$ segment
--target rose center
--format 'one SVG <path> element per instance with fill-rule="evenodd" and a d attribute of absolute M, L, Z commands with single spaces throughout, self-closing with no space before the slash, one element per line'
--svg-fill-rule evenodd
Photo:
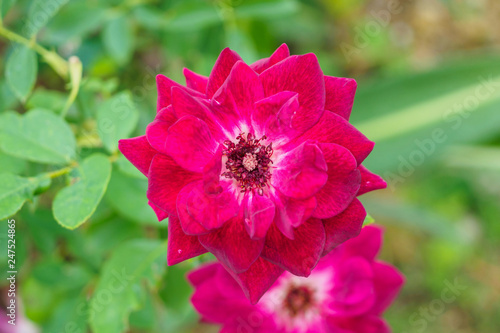
<path fill-rule="evenodd" d="M 286 297 L 284 301 L 284 305 L 285 309 L 289 312 L 292 317 L 306 310 L 312 305 L 313 301 L 312 293 L 310 289 L 304 286 L 292 286 L 288 292 Z"/>
<path fill-rule="evenodd" d="M 270 170 L 271 158 L 273 151 L 271 143 L 266 146 L 261 143 L 267 138 L 264 136 L 259 139 L 254 138 L 252 132 L 247 135 L 243 133 L 236 138 L 236 143 L 228 140 L 223 143 L 224 146 L 223 153 L 227 158 L 225 165 L 226 171 L 221 174 L 227 178 L 234 179 L 238 182 L 242 192 L 246 192 L 256 190 L 261 196 L 271 176 Z"/>

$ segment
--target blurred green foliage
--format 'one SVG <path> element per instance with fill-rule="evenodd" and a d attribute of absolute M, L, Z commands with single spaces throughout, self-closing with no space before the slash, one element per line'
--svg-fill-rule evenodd
<path fill-rule="evenodd" d="M 191 291 L 184 278 L 186 272 L 197 265 L 199 259 L 167 268 L 165 260 L 166 223 L 158 223 L 145 198 L 147 180 L 117 152 L 117 139 L 141 135 L 155 114 L 155 75 L 161 72 L 183 84 L 182 66 L 207 75 L 220 51 L 227 46 L 237 50 L 248 63 L 267 56 L 284 41 L 295 54 L 315 52 L 326 75 L 356 77 L 359 87 L 351 121 L 378 144 L 365 165 L 389 180 L 389 189 L 367 195 L 362 199 L 371 215 L 387 229 L 383 258 L 399 267 L 407 275 L 407 284 L 387 317 L 395 332 L 424 332 L 497 333 L 500 329 L 500 161 L 500 87 L 499 22 L 500 5 L 494 1 L 399 1 L 351 0 L 176 0 L 172 1 L 124 0 L 0 0 L 0 217 L 4 220 L 13 215 L 16 221 L 16 263 L 23 313 L 43 332 L 216 332 L 216 328 L 200 324 L 188 301 Z M 440 307 L 441 293 L 455 280 L 466 288 L 455 300 Z M 1 248 L 6 248 L 7 223 L 1 223 Z M 7 272 L 7 252 L 1 250 L 0 272 Z"/>

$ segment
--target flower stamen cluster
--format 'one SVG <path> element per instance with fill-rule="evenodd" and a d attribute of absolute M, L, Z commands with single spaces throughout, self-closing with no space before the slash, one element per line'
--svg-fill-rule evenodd
<path fill-rule="evenodd" d="M 255 190 L 262 196 L 263 190 L 268 184 L 269 179 L 271 178 L 270 165 L 272 162 L 271 157 L 273 153 L 272 142 L 267 145 L 262 145 L 262 141 L 268 139 L 264 136 L 257 140 L 251 132 L 245 138 L 245 133 L 241 133 L 236 139 L 237 143 L 232 142 L 228 140 L 224 141 L 223 155 L 227 156 L 226 167 L 226 171 L 222 173 L 224 177 L 238 181 L 242 193 Z"/>

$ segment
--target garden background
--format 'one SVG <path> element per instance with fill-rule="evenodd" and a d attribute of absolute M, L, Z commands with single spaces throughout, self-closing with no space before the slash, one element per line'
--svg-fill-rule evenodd
<path fill-rule="evenodd" d="M 351 120 L 377 146 L 364 165 L 388 180 L 389 188 L 361 197 L 369 213 L 386 231 L 383 259 L 397 266 L 407 277 L 406 285 L 386 316 L 395 333 L 493 333 L 500 332 L 500 3 L 496 0 L 269 0 L 189 0 L 159 1 L 137 0 L 0 0 L 0 210 L 1 226 L 0 263 L 3 310 L 7 297 L 7 216 L 16 219 L 16 244 L 17 290 L 24 318 L 17 317 L 19 332 L 76 333 L 90 331 L 98 333 L 139 332 L 218 332 L 216 327 L 200 324 L 188 301 L 192 291 L 183 275 L 208 257 L 166 268 L 166 221 L 158 223 L 145 198 L 147 182 L 117 151 L 117 139 L 141 135 L 155 114 L 156 90 L 154 76 L 160 72 L 184 84 L 183 66 L 207 76 L 219 52 L 228 45 L 249 63 L 271 54 L 284 41 L 294 54 L 316 52 L 325 75 L 354 77 L 359 85 Z M 67 209 L 78 199 L 83 207 L 80 211 Z"/>

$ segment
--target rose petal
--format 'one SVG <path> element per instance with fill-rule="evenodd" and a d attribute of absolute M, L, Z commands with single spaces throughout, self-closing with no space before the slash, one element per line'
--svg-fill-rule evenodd
<path fill-rule="evenodd" d="M 369 312 L 375 315 L 381 315 L 386 310 L 396 297 L 405 281 L 404 276 L 393 267 L 388 264 L 381 262 L 376 262 L 373 264 L 374 276 L 375 292 L 377 296 L 377 301 L 373 308 Z"/>
<path fill-rule="evenodd" d="M 204 190 L 204 185 L 202 181 L 195 183 L 195 184 L 186 195 L 186 199 L 187 209 L 190 215 L 206 229 L 209 230 L 219 228 L 227 221 L 238 214 L 239 206 L 233 193 L 228 190 L 228 185 L 223 186 L 223 191 L 218 194 L 206 194 Z"/>
<path fill-rule="evenodd" d="M 226 268 L 229 272 L 242 288 L 245 295 L 250 301 L 252 304 L 256 304 L 259 300 L 283 272 L 284 270 L 281 268 L 260 257 L 249 267 L 249 269 L 241 273 L 237 274 L 230 269 Z"/>
<path fill-rule="evenodd" d="M 222 51 L 217 60 L 208 79 L 207 90 L 207 97 L 212 98 L 215 93 L 222 85 L 230 73 L 232 68 L 238 60 L 242 60 L 238 54 L 228 48 L 227 48 Z"/>
<path fill-rule="evenodd" d="M 210 231 L 208 230 L 198 221 L 190 214 L 188 207 L 188 201 L 192 193 L 197 187 L 201 181 L 196 181 L 198 182 L 193 182 L 185 186 L 178 194 L 176 203 L 177 209 L 177 214 L 179 217 L 181 226 L 183 231 L 188 235 L 196 236 L 209 233 Z"/>
<path fill-rule="evenodd" d="M 188 259 L 198 256 L 207 252 L 205 248 L 198 241 L 197 237 L 185 235 L 180 226 L 178 218 L 174 216 L 169 217 L 168 230 L 168 249 L 167 261 L 169 266 L 174 265 Z"/>
<path fill-rule="evenodd" d="M 323 143 L 318 145 L 322 152 L 327 164 L 328 170 L 328 179 L 324 187 L 315 195 L 317 202 L 317 207 L 312 216 L 321 219 L 329 218 L 338 214 L 345 210 L 355 197 L 360 187 L 361 177 L 359 170 L 357 168 L 357 163 L 354 157 L 348 149 L 336 144 L 325 144 Z"/>
<path fill-rule="evenodd" d="M 269 58 L 264 58 L 259 60 L 255 62 L 251 65 L 250 66 L 254 71 L 260 74 L 261 73 L 268 68 L 285 59 L 290 56 L 290 53 L 287 45 L 286 44 L 282 44 Z"/>
<path fill-rule="evenodd" d="M 325 100 L 325 96 L 324 77 L 316 57 L 313 53 L 300 56 L 291 56 L 269 68 L 262 72 L 260 77 L 264 87 L 265 95 L 270 96 L 282 91 L 288 91 L 297 92 L 299 96 L 300 109 L 297 111 L 292 120 L 292 127 L 299 131 L 303 132 L 312 127 L 321 117 L 324 112 Z"/>
<path fill-rule="evenodd" d="M 214 254 L 217 258 L 228 269 L 237 273 L 241 273 L 247 270 L 257 259 L 262 251 L 264 244 L 264 240 L 252 240 L 246 231 L 244 222 L 242 216 L 238 216 L 229 220 L 220 228 L 214 230 L 208 234 L 199 236 L 200 243 L 209 251 Z"/>
<path fill-rule="evenodd" d="M 346 241 L 359 235 L 366 216 L 366 212 L 362 204 L 358 199 L 354 199 L 350 205 L 340 214 L 328 219 L 323 220 L 326 236 L 325 248 L 324 249 L 323 256 L 331 252 L 336 247 Z"/>
<path fill-rule="evenodd" d="M 146 131 L 146 136 L 148 141 L 151 146 L 159 152 L 166 154 L 167 150 L 165 146 L 168 130 L 178 119 L 174 112 L 174 111 L 171 105 L 159 111 L 154 121 L 147 126 Z"/>
<path fill-rule="evenodd" d="M 271 226 L 267 233 L 265 245 L 261 255 L 264 258 L 295 275 L 302 276 L 309 276 L 312 270 L 317 264 L 321 256 L 325 242 L 325 231 L 321 220 L 311 218 L 298 227 L 295 231 L 295 239 L 292 240 L 284 236 L 275 225 Z"/>
<path fill-rule="evenodd" d="M 372 307 L 376 300 L 373 280 L 374 274 L 370 263 L 363 258 L 359 257 L 350 257 L 345 261 L 335 267 L 335 281 L 330 292 L 331 296 L 330 302 L 328 306 L 330 310 L 339 315 L 346 316 L 355 316 L 360 315 L 366 312 Z"/>
<path fill-rule="evenodd" d="M 384 189 L 387 187 L 387 183 L 379 176 L 371 172 L 366 168 L 360 164 L 359 169 L 361 176 L 361 185 L 359 190 L 357 194 L 358 196 L 372 191 L 380 189 Z"/>
<path fill-rule="evenodd" d="M 304 142 L 299 146 L 285 154 L 277 164 L 271 179 L 271 184 L 282 192 L 286 196 L 298 199 L 306 199 L 314 195 L 324 186 L 328 179 L 327 170 L 327 165 L 321 151 L 318 146 L 310 142 Z"/>
<path fill-rule="evenodd" d="M 218 274 L 220 267 L 219 263 L 212 262 L 214 263 L 206 263 L 199 266 L 194 270 L 189 272 L 186 276 L 186 278 L 191 285 L 195 288 L 204 283 L 214 278 Z"/>
<path fill-rule="evenodd" d="M 210 130 L 211 133 L 215 140 L 220 141 L 225 137 L 219 124 L 209 108 L 200 102 L 200 100 L 187 93 L 185 90 L 173 86 L 172 91 L 172 106 L 175 113 L 178 118 L 181 118 L 187 115 L 193 116 L 205 122 Z"/>
<path fill-rule="evenodd" d="M 242 61 L 239 61 L 234 64 L 226 80 L 214 95 L 213 98 L 218 101 L 227 99 L 223 96 L 229 94 L 230 94 L 235 103 L 234 106 L 238 115 L 240 120 L 245 120 L 249 123 L 251 113 L 253 112 L 255 102 L 265 97 L 262 85 L 257 74 L 246 64 Z"/>
<path fill-rule="evenodd" d="M 165 76 L 161 74 L 156 76 L 157 89 L 158 93 L 157 104 L 157 112 L 171 104 L 171 87 L 178 87 L 182 89 L 186 90 L 191 94 L 200 97 L 204 97 L 204 95 L 197 91 L 183 86 L 179 84 Z"/>
<path fill-rule="evenodd" d="M 268 229 L 273 221 L 275 214 L 275 206 L 272 200 L 265 196 L 257 195 L 250 193 L 247 199 L 247 208 L 245 211 L 245 226 L 248 233 L 252 239 L 260 239 L 265 237 Z"/>
<path fill-rule="evenodd" d="M 357 86 L 355 79 L 326 76 L 324 76 L 326 94 L 325 109 L 335 113 L 347 120 L 349 120 L 353 104 Z"/>
<path fill-rule="evenodd" d="M 373 261 L 381 248 L 383 231 L 381 227 L 372 225 L 370 225 L 363 228 L 359 236 L 353 238 L 344 244 L 342 250 L 345 256 L 361 256 L 365 258 L 369 261 Z"/>
<path fill-rule="evenodd" d="M 153 210 L 155 213 L 157 217 L 159 222 L 160 222 L 168 217 L 169 214 L 165 211 L 160 208 L 150 201 L 149 200 L 148 204 Z"/>
<path fill-rule="evenodd" d="M 207 85 L 208 81 L 208 77 L 201 75 L 190 70 L 184 67 L 183 72 L 183 73 L 186 79 L 186 86 L 203 94 L 207 93 L 206 92 Z"/>
<path fill-rule="evenodd" d="M 324 143 L 336 143 L 348 149 L 355 157 L 359 166 L 373 149 L 374 143 L 366 138 L 366 137 L 353 126 L 340 116 L 332 112 L 325 112 L 317 124 L 291 143 L 297 144 L 306 140 L 315 140 Z"/>
<path fill-rule="evenodd" d="M 119 144 L 118 146 L 121 153 L 140 171 L 147 177 L 151 163 L 154 157 L 158 153 L 149 144 L 145 136 L 141 136 L 139 137 L 119 140 Z"/>
<path fill-rule="evenodd" d="M 187 170 L 197 172 L 201 172 L 218 148 L 218 144 L 213 138 L 210 132 L 209 128 L 205 122 L 193 116 L 188 116 L 183 117 L 169 128 L 165 145 L 169 155 L 181 166 Z"/>
<path fill-rule="evenodd" d="M 183 187 L 192 182 L 201 179 L 201 175 L 186 170 L 181 167 L 171 158 L 161 154 L 156 154 L 152 161 L 148 176 L 148 185 L 147 196 L 154 204 L 170 214 L 177 214 L 176 205 L 177 196 Z"/>
<path fill-rule="evenodd" d="M 290 239 L 294 240 L 294 228 L 298 227 L 308 219 L 310 218 L 317 205 L 316 200 L 314 196 L 304 200 L 300 200 L 284 196 L 282 193 L 276 190 L 274 199 L 276 207 L 276 214 L 274 222 L 278 228 L 284 235 Z"/>
<path fill-rule="evenodd" d="M 260 137 L 264 135 L 273 142 L 273 145 L 278 148 L 292 139 L 301 133 L 292 127 L 292 118 L 299 108 L 298 94 L 293 92 L 284 91 L 263 99 L 255 103 L 252 119 L 253 128 L 256 130 L 256 134 Z"/>
<path fill-rule="evenodd" d="M 225 270 L 221 265 L 216 265 L 215 273 L 211 266 L 201 268 L 201 272 L 196 274 L 194 277 L 195 282 L 199 282 L 191 299 L 194 308 L 201 314 L 204 321 L 216 323 L 224 323 L 244 314 L 246 310 L 251 309 L 250 303 L 244 296 L 243 292 L 236 282 Z M 224 297 L 223 292 L 225 290 L 218 287 L 218 281 L 222 272 L 229 277 L 224 280 L 235 285 L 239 292 L 239 297 Z M 201 283 L 198 280 L 205 278 Z M 215 274 L 215 277 L 210 275 Z"/>

